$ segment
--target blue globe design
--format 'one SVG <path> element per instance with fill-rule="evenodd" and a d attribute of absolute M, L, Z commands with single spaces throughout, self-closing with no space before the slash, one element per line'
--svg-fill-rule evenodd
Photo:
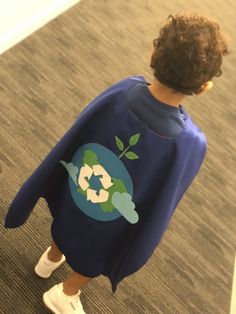
<path fill-rule="evenodd" d="M 84 165 L 84 158 L 86 151 L 92 151 L 96 156 L 99 163 L 106 171 L 110 175 L 112 182 L 121 182 L 125 188 L 127 193 L 131 196 L 133 195 L 133 185 L 132 180 L 126 168 L 121 160 L 111 151 L 105 147 L 99 144 L 95 143 L 90 143 L 82 146 L 77 150 L 72 159 L 72 163 L 74 167 L 78 168 L 79 172 Z M 109 221 L 117 219 L 121 216 L 120 212 L 115 208 L 109 211 L 105 211 L 101 203 L 94 203 L 88 200 L 87 199 L 86 191 L 79 192 L 79 187 L 76 183 L 76 179 L 75 181 L 70 174 L 69 179 L 69 184 L 71 193 L 73 200 L 80 210 L 90 217 L 95 219 L 99 221 Z M 88 182 L 90 187 L 98 191 L 103 188 L 98 176 L 92 176 Z M 109 192 L 109 189 L 106 190 Z"/>

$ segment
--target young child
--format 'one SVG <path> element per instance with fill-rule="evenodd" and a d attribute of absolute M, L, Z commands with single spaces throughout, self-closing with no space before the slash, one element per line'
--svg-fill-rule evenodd
<path fill-rule="evenodd" d="M 73 270 L 69 277 L 62 283 L 56 285 L 43 295 L 44 304 L 53 312 L 59 314 L 84 313 L 79 297 L 81 288 L 93 278 L 103 274 L 109 278 L 114 293 L 119 282 L 125 277 L 135 272 L 145 264 L 159 243 L 174 211 L 185 192 L 197 174 L 204 158 L 206 150 L 206 140 L 204 135 L 180 104 L 187 95 L 199 95 L 213 87 L 212 78 L 221 75 L 222 57 L 228 53 L 227 45 L 218 24 L 198 14 L 179 14 L 170 17 L 155 41 L 150 65 L 154 73 L 154 81 L 150 84 L 141 76 L 129 77 L 108 88 L 88 105 L 71 128 L 52 150 L 32 175 L 24 184 L 13 201 L 7 214 L 5 226 L 10 229 L 24 224 L 39 198 L 45 198 L 53 218 L 51 230 L 53 240 L 50 247 L 44 252 L 35 268 L 36 274 L 43 278 L 47 278 L 66 260 Z"/>

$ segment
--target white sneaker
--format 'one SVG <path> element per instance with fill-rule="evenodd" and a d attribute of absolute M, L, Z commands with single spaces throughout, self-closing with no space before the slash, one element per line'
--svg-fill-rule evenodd
<path fill-rule="evenodd" d="M 59 262 L 53 262 L 48 259 L 47 255 L 50 249 L 50 246 L 43 254 L 39 260 L 37 265 L 35 267 L 35 273 L 42 278 L 49 278 L 53 271 L 57 269 L 65 260 L 65 258 L 64 254 Z"/>
<path fill-rule="evenodd" d="M 44 293 L 43 298 L 44 303 L 49 310 L 56 314 L 85 314 L 82 304 L 81 304 L 79 296 L 80 296 L 80 290 L 76 295 L 72 296 L 67 296 L 63 291 L 63 283 L 59 283 L 61 284 L 56 285 L 46 292 Z"/>

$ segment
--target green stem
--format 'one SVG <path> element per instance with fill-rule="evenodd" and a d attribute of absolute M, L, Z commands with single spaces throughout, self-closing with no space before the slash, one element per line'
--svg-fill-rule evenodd
<path fill-rule="evenodd" d="M 121 158 L 127 151 L 130 147 L 129 145 L 120 155 L 119 158 Z"/>

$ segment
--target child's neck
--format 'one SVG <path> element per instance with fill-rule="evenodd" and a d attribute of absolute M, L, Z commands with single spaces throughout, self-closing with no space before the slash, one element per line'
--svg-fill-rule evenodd
<path fill-rule="evenodd" d="M 148 88 L 152 95 L 158 100 L 168 105 L 176 107 L 179 107 L 181 101 L 185 96 L 184 94 L 180 93 L 173 93 L 173 91 L 169 88 L 164 85 L 157 80 L 155 78 L 151 85 L 148 86 Z"/>

